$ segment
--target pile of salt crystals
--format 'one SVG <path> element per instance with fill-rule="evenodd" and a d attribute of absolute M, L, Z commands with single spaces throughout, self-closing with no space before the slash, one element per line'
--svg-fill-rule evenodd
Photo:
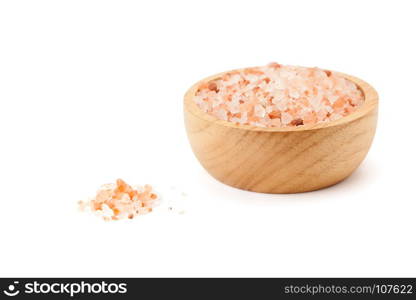
<path fill-rule="evenodd" d="M 106 184 L 100 187 L 95 197 L 87 201 L 80 201 L 79 206 L 81 210 L 89 209 L 106 220 L 117 220 L 127 218 L 131 219 L 138 215 L 146 214 L 152 211 L 153 207 L 159 204 L 159 200 L 160 198 L 150 185 L 138 186 L 130 186 L 121 179 L 117 179 L 116 184 Z"/>
<path fill-rule="evenodd" d="M 214 80 L 202 83 L 198 88 L 194 99 L 198 106 L 204 111 L 220 119 L 238 124 L 250 125 L 262 127 L 282 127 L 306 125 L 336 120 L 345 116 L 356 110 L 364 101 L 364 96 L 360 89 L 352 82 L 335 73 L 317 68 L 310 68 L 294 66 L 284 66 L 276 63 L 272 63 L 266 66 L 250 68 L 229 72 Z"/>

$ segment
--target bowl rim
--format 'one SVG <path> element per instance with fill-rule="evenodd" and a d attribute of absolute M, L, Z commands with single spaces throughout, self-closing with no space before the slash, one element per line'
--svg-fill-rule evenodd
<path fill-rule="evenodd" d="M 199 81 L 190 87 L 184 96 L 184 108 L 190 113 L 199 118 L 211 123 L 236 129 L 251 131 L 270 132 L 281 132 L 306 131 L 337 126 L 348 123 L 363 117 L 375 109 L 378 105 L 378 94 L 372 86 L 363 80 L 351 75 L 331 70 L 334 73 L 354 83 L 364 93 L 364 102 L 357 110 L 350 114 L 337 120 L 333 121 L 305 125 L 293 127 L 292 126 L 284 127 L 262 127 L 251 125 L 236 124 L 229 121 L 221 120 L 203 111 L 193 100 L 198 88 L 202 83 L 216 79 L 229 72 L 240 71 L 246 68 L 242 68 L 223 72 L 207 77 Z"/>

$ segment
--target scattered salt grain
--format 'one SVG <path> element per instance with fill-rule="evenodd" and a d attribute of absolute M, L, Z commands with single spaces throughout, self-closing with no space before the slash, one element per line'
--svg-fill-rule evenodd
<path fill-rule="evenodd" d="M 167 205 L 167 209 L 169 212 L 181 215 L 185 214 L 185 202 L 187 202 L 188 193 L 184 192 L 179 192 L 175 193 L 177 195 L 172 195 L 172 198 L 168 201 Z"/>
<path fill-rule="evenodd" d="M 339 119 L 355 111 L 364 101 L 364 96 L 359 88 L 354 83 L 335 73 L 317 68 L 310 68 L 294 66 L 284 66 L 276 63 L 272 63 L 266 66 L 250 68 L 225 73 L 220 78 L 201 84 L 198 88 L 194 100 L 202 110 L 220 119 L 239 124 L 250 125 L 262 127 L 287 127 L 321 123 Z"/>
<path fill-rule="evenodd" d="M 106 184 L 100 187 L 95 197 L 87 201 L 82 201 L 78 202 L 80 210 L 85 210 L 89 208 L 92 211 L 97 215 L 108 221 L 128 218 L 131 219 L 138 215 L 142 215 L 151 212 L 156 205 L 158 205 L 160 197 L 153 189 L 151 185 L 137 186 L 131 186 L 119 178 L 115 184 Z"/>

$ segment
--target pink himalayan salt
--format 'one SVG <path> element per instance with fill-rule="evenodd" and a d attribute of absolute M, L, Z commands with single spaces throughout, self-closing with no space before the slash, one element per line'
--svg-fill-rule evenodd
<path fill-rule="evenodd" d="M 284 66 L 276 63 L 272 63 L 266 66 L 250 68 L 226 73 L 219 78 L 202 84 L 198 88 L 194 100 L 202 110 L 220 119 L 238 124 L 250 125 L 262 127 L 287 127 L 321 123 L 339 119 L 355 111 L 364 101 L 364 96 L 360 89 L 352 82 L 335 73 L 317 68 L 310 68 L 294 66 Z"/>
<path fill-rule="evenodd" d="M 150 185 L 138 186 L 133 187 L 124 182 L 122 179 L 118 179 L 115 184 L 106 184 L 100 187 L 95 197 L 89 201 L 86 202 L 82 201 L 79 202 L 80 208 L 82 210 L 89 208 L 105 220 L 117 220 L 125 218 L 131 219 L 138 215 L 146 214 L 152 211 L 152 208 L 158 204 L 159 198 Z"/>

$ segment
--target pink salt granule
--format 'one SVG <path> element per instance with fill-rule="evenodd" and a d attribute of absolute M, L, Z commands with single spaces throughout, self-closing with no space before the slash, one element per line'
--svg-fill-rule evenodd
<path fill-rule="evenodd" d="M 316 68 L 311 68 L 295 66 L 286 66 L 271 62 L 268 66 L 248 68 L 236 71 L 227 72 L 218 78 L 199 84 L 194 100 L 203 111 L 220 119 L 238 124 L 250 125 L 262 127 L 286 127 L 313 124 L 337 120 L 355 111 L 364 101 L 364 96 L 361 90 L 351 81 L 333 72 Z"/>
<path fill-rule="evenodd" d="M 81 210 L 89 209 L 106 220 L 116 220 L 128 218 L 131 219 L 138 215 L 146 214 L 152 211 L 154 206 L 158 204 L 160 198 L 151 185 L 137 186 L 131 186 L 129 185 L 121 179 L 117 179 L 116 184 L 106 184 L 100 187 L 96 194 L 96 196 L 88 201 L 80 201 L 79 206 Z"/>

